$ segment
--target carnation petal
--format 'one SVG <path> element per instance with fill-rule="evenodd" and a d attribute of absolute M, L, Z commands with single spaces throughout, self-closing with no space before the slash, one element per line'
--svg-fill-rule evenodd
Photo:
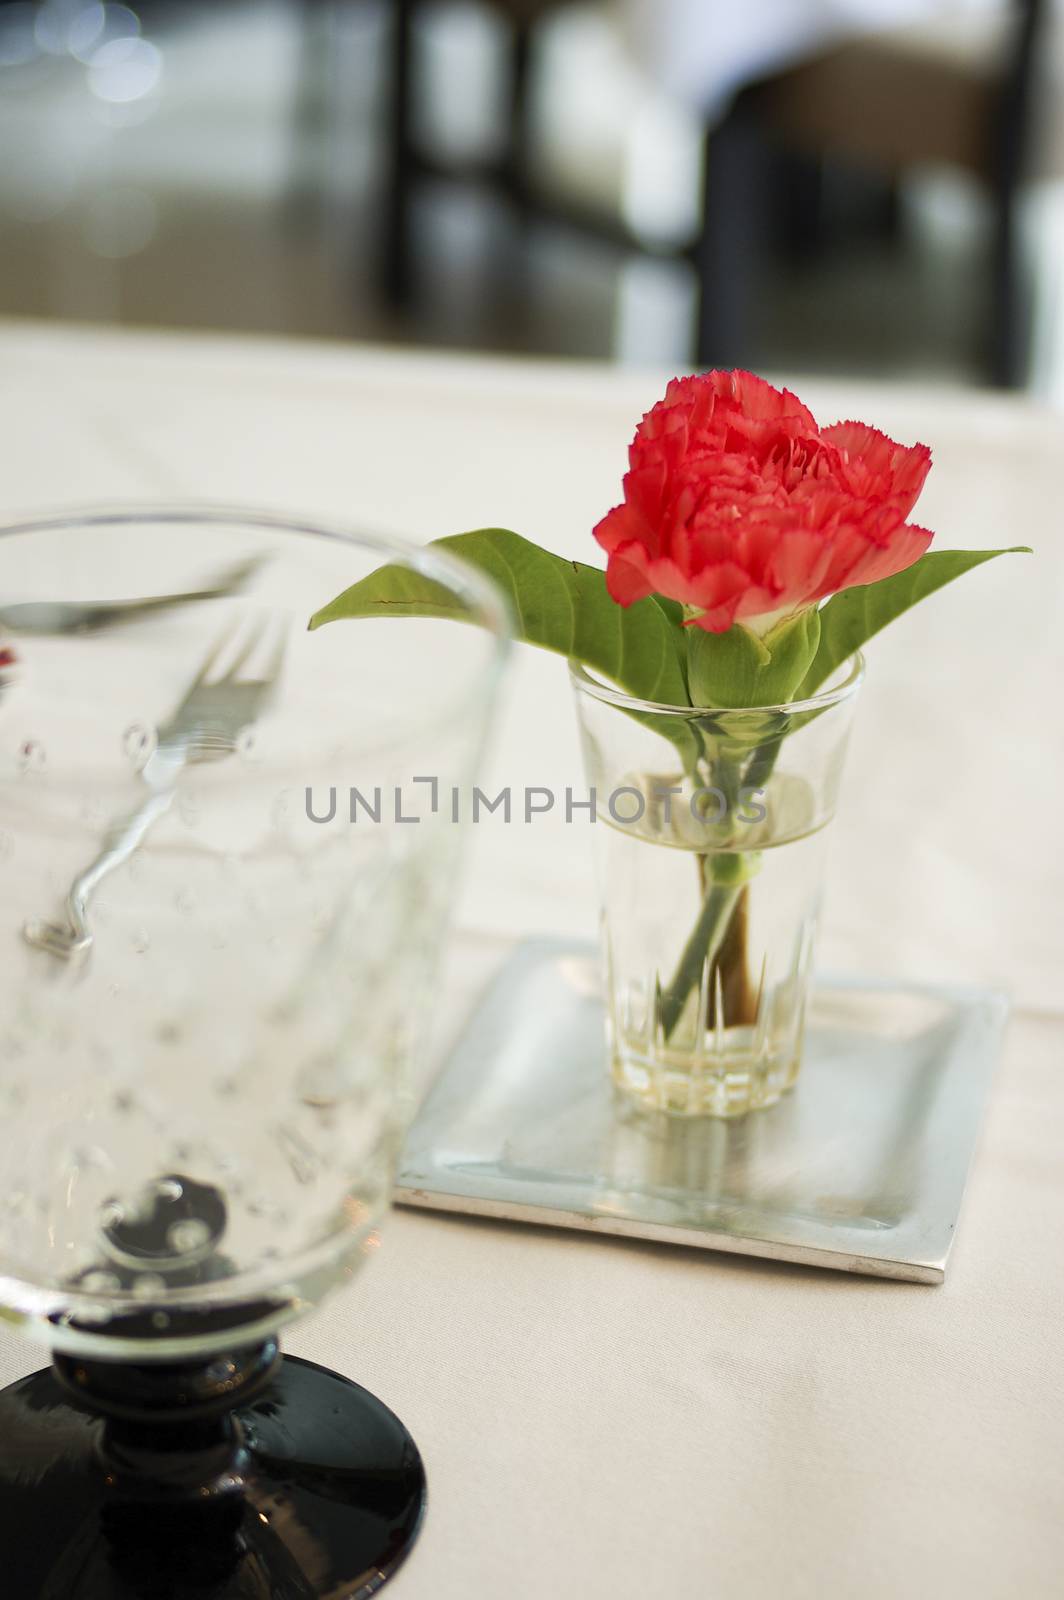
<path fill-rule="evenodd" d="M 818 599 L 836 592 L 853 582 L 853 575 L 860 565 L 870 560 L 880 549 L 876 542 L 850 521 L 839 526 L 829 543 L 830 557 L 827 568 L 822 578 Z"/>
<path fill-rule="evenodd" d="M 688 620 L 687 626 L 700 628 L 704 631 L 715 633 L 726 633 L 735 622 L 739 605 L 739 596 L 735 596 L 717 606 L 701 612 Z"/>
<path fill-rule="evenodd" d="M 678 601 L 683 605 L 699 606 L 703 604 L 703 596 L 705 592 L 706 574 L 704 569 L 692 575 L 687 574 L 671 557 L 662 557 L 650 561 L 646 569 L 656 592 Z"/>
<path fill-rule="evenodd" d="M 624 476 L 625 505 L 629 512 L 630 537 L 638 537 L 652 549 L 656 548 L 664 513 L 664 496 L 667 474 L 663 464 L 636 467 Z"/>
<path fill-rule="evenodd" d="M 642 566 L 627 560 L 621 554 L 612 554 L 607 564 L 606 585 L 610 596 L 619 604 L 626 607 L 653 593 L 656 587 Z M 645 559 L 645 554 L 638 544 L 633 543 L 624 548 Z"/>
<path fill-rule="evenodd" d="M 626 504 L 612 508 L 606 515 L 593 529 L 593 537 L 607 553 L 611 554 L 622 544 L 635 542 L 636 529 L 634 525 L 635 520 L 629 507 Z"/>
<path fill-rule="evenodd" d="M 814 532 L 795 532 L 786 534 L 779 540 L 769 565 L 772 587 L 777 594 L 776 606 L 799 605 L 815 597 L 830 567 L 832 551 L 831 543 Z"/>
<path fill-rule="evenodd" d="M 898 507 L 903 516 L 907 516 L 915 504 L 921 492 L 931 467 L 932 459 L 930 447 L 918 443 L 908 448 L 902 447 L 900 456 L 895 460 L 894 493 Z"/>
<path fill-rule="evenodd" d="M 734 615 L 737 620 L 762 617 L 775 612 L 797 609 L 797 602 L 793 603 L 770 587 L 751 585 L 739 599 Z"/>
<path fill-rule="evenodd" d="M 737 404 L 744 416 L 761 421 L 793 418 L 812 432 L 816 432 L 816 423 L 812 414 L 792 392 L 774 386 L 754 373 L 741 369 L 729 371 L 714 370 L 705 374 L 704 380 L 712 383 L 717 393 Z"/>
<path fill-rule="evenodd" d="M 723 561 L 706 567 L 684 583 L 685 595 L 679 596 L 685 603 L 699 608 L 702 614 L 692 619 L 694 624 L 709 631 L 722 632 L 731 626 L 740 603 L 751 587 L 750 574 L 735 561 Z"/>
<path fill-rule="evenodd" d="M 845 581 L 847 587 L 868 584 L 894 575 L 910 566 L 926 552 L 934 536 L 931 531 L 909 524 L 903 524 L 895 533 L 888 547 L 869 546 L 865 555 L 855 563 Z"/>
<path fill-rule="evenodd" d="M 899 444 L 884 433 L 866 424 L 847 420 L 822 430 L 821 437 L 845 455 L 850 469 L 860 472 L 866 480 L 866 488 L 879 498 L 891 498 L 903 516 L 907 515 L 917 500 L 931 466 L 930 448 L 920 443 L 910 446 Z"/>

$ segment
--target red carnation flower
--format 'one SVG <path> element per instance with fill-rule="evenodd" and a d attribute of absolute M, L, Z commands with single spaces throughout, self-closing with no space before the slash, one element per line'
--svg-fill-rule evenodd
<path fill-rule="evenodd" d="M 738 620 L 788 614 L 847 587 L 874 582 L 905 569 L 923 554 L 934 535 L 906 522 L 930 469 L 931 455 L 926 445 L 902 446 L 864 423 L 844 422 L 822 429 L 796 397 L 747 372 L 715 371 L 670 382 L 665 397 L 642 419 L 630 450 L 623 501 L 594 528 L 595 537 L 608 554 L 607 585 L 611 596 L 624 606 L 655 592 L 697 609 L 691 621 L 712 632 L 724 632 Z"/>

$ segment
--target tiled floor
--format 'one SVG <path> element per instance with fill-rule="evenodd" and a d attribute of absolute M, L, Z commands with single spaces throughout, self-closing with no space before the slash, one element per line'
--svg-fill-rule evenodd
<path fill-rule="evenodd" d="M 692 285 L 686 268 L 661 260 L 622 260 L 604 245 L 541 227 L 523 236 L 497 201 L 449 186 L 426 187 L 417 210 L 420 305 L 401 321 L 383 311 L 374 290 L 381 141 L 383 3 L 370 0 L 326 8 L 302 31 L 299 5 L 245 2 L 147 8 L 141 22 L 146 48 L 127 53 L 119 40 L 107 72 L 67 56 L 41 56 L 26 39 L 31 6 L 0 7 L 0 165 L 0 313 L 566 353 L 683 366 L 689 363 Z M 979 196 L 944 174 L 928 174 L 905 193 L 906 246 L 895 254 L 873 246 L 843 252 L 800 274 L 776 271 L 764 294 L 759 362 L 769 368 L 905 375 L 946 382 L 976 381 L 987 217 Z M 576 8 L 545 39 L 540 98 L 543 165 L 560 181 L 605 207 L 625 206 L 661 229 L 692 218 L 697 190 L 698 129 L 668 107 L 646 95 L 599 16 Z M 472 3 L 443 8 L 424 43 L 422 83 L 428 137 L 464 150 L 492 140 L 498 127 L 499 36 Z M 1038 380 L 1043 390 L 1064 389 L 1049 322 L 1043 329 Z M 1038 235 L 1043 271 L 1052 260 L 1052 231 L 1043 225 Z M 50 0 L 73 16 L 85 0 Z"/>

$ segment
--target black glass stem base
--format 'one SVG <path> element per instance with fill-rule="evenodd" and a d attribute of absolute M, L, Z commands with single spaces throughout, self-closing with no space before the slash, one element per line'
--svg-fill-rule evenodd
<path fill-rule="evenodd" d="M 406 1428 L 378 1399 L 356 1384 L 312 1363 L 279 1354 L 274 1342 L 188 1365 L 111 1363 L 57 1356 L 53 1366 L 0 1391 L 0 1592 L 5 1600 L 353 1600 L 374 1593 L 399 1566 L 417 1534 L 425 1502 L 425 1476 L 419 1453 Z"/>

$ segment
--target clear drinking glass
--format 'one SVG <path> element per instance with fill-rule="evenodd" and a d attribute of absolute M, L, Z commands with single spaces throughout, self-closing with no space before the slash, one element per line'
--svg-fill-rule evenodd
<path fill-rule="evenodd" d="M 589 784 L 595 792 L 609 1047 L 614 1078 L 621 1089 L 647 1107 L 681 1115 L 735 1116 L 775 1103 L 795 1081 L 800 1065 L 805 1008 L 830 823 L 836 807 L 850 721 L 864 666 L 858 655 L 814 698 L 785 705 L 714 712 L 636 701 L 575 663 L 571 670 Z"/>
<path fill-rule="evenodd" d="M 155 510 L 59 516 L 0 529 L 0 622 L 5 663 L 0 698 L 0 1308 L 7 1322 L 53 1349 L 55 1367 L 0 1395 L 0 1510 L 27 1594 L 162 1594 L 185 1594 L 182 1563 L 207 1549 L 220 1575 L 185 1574 L 195 1594 L 354 1594 L 349 1579 L 391 1572 L 415 1533 L 424 1491 L 419 1458 L 402 1424 L 356 1385 L 277 1354 L 276 1332 L 353 1274 L 388 1201 L 408 1096 L 407 1076 L 424 1022 L 453 889 L 458 837 L 447 795 L 467 781 L 482 745 L 509 637 L 504 609 L 489 582 L 441 552 L 235 510 Z M 351 583 L 392 561 L 430 576 L 454 597 L 472 628 L 431 620 L 337 622 L 308 632 L 309 617 Z M 24 1449 L 34 1455 L 29 1494 L 53 1501 L 54 1538 L 23 1552 L 14 1489 Z M 143 1588 L 122 1588 L 112 1571 L 131 1538 L 151 1545 Z M 206 1532 L 157 1520 L 193 1505 L 226 1508 Z M 84 1458 L 85 1407 L 108 1420 L 90 1465 Z M 31 1438 L 30 1411 L 51 1430 Z"/>

